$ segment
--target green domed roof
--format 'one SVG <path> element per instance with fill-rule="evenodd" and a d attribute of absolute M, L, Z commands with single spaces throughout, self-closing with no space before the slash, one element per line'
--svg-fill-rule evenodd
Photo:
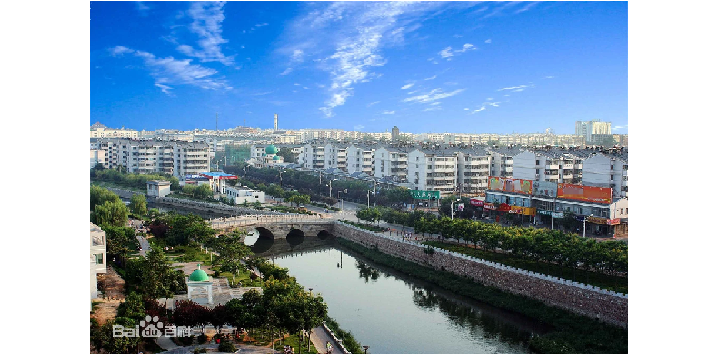
<path fill-rule="evenodd" d="M 204 271 L 200 269 L 199 263 L 197 268 L 194 272 L 190 274 L 189 279 L 191 281 L 207 281 L 210 279 L 209 278 L 205 271 Z"/>
<path fill-rule="evenodd" d="M 275 155 L 273 158 L 273 160 L 278 160 L 281 158 L 279 156 Z"/>
<path fill-rule="evenodd" d="M 265 153 L 270 154 L 276 154 L 277 152 L 277 148 L 274 146 L 272 145 L 270 145 L 265 148 Z"/>

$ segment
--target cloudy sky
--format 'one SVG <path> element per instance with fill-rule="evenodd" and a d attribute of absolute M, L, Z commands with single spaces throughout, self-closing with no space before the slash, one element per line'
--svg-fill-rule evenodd
<path fill-rule="evenodd" d="M 376 132 L 390 130 L 395 124 L 404 132 L 530 133 L 552 128 L 557 133 L 574 133 L 574 121 L 597 119 L 613 122 L 614 133 L 628 133 L 628 12 L 624 2 L 218 2 L 91 2 L 90 59 L 90 124 L 98 121 L 110 127 L 125 127 L 140 130 L 214 128 L 217 113 L 219 130 L 244 125 L 269 129 L 277 112 L 281 129 L 335 128 Z"/>

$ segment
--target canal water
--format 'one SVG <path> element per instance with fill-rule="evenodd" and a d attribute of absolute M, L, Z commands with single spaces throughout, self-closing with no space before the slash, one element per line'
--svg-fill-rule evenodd
<path fill-rule="evenodd" d="M 462 297 L 389 268 L 378 265 L 335 245 L 329 245 L 307 251 L 297 251 L 273 257 L 276 265 L 289 268 L 289 272 L 304 287 L 322 295 L 328 306 L 330 316 L 338 322 L 341 328 L 351 332 L 359 343 L 370 346 L 369 353 L 382 354 L 443 354 L 528 353 L 528 341 L 531 336 L 549 331 L 546 326 L 518 314 L 486 305 L 474 300 Z"/>

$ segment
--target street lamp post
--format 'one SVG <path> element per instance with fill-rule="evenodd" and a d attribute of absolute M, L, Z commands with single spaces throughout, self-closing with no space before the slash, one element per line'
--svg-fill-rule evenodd
<path fill-rule="evenodd" d="M 456 201 L 452 201 L 451 204 L 451 218 L 453 221 L 454 217 L 454 204 L 455 202 L 459 202 L 460 200 L 461 199 L 456 199 Z"/>

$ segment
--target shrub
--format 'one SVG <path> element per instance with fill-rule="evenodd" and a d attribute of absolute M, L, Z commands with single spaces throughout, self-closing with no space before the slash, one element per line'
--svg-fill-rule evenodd
<path fill-rule="evenodd" d="M 219 345 L 218 350 L 220 352 L 225 352 L 232 353 L 238 350 L 237 349 L 236 347 L 231 341 L 227 340 L 222 340 Z"/>

